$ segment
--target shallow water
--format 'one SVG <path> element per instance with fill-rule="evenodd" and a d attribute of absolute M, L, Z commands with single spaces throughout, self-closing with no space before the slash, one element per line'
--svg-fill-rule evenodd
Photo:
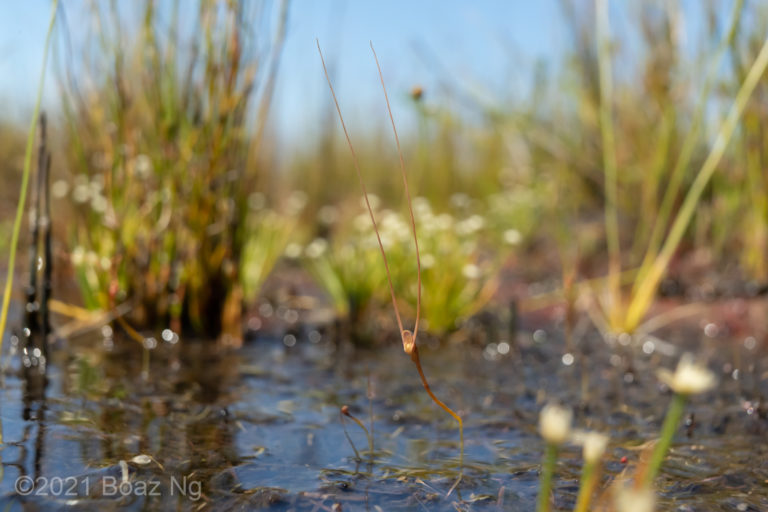
<path fill-rule="evenodd" d="M 554 337 L 521 335 L 518 345 L 498 351 L 498 345 L 422 347 L 422 363 L 436 393 L 465 418 L 464 467 L 460 466 L 456 423 L 429 400 L 410 361 L 397 344 L 374 351 L 356 350 L 319 339 L 315 332 L 289 347 L 277 339 L 254 340 L 237 352 L 221 353 L 194 342 L 163 344 L 151 354 L 149 379 L 142 378 L 142 348 L 121 339 L 104 349 L 101 339 L 84 339 L 54 349 L 45 398 L 27 396 L 15 357 L 1 393 L 2 446 L 1 510 L 75 509 L 196 510 L 201 509 L 340 510 L 439 510 L 534 510 L 538 485 L 538 471 L 543 447 L 536 430 L 539 411 L 545 402 L 556 399 L 575 409 L 575 426 L 611 433 L 612 442 L 606 458 L 606 482 L 637 462 L 644 442 L 655 439 L 670 395 L 654 377 L 659 365 L 671 367 L 678 356 L 620 346 L 611 350 L 595 336 L 574 358 L 563 357 L 563 346 Z M 660 510 L 768 510 L 768 421 L 765 416 L 767 362 L 758 349 L 708 347 L 711 367 L 720 370 L 721 384 L 716 392 L 694 399 L 688 408 L 690 426 L 680 428 L 660 480 Z M 571 510 L 575 501 L 581 467 L 580 449 L 568 446 L 562 451 L 554 489 L 556 509 Z M 374 453 L 370 454 L 364 433 L 348 419 L 345 426 L 363 460 L 357 460 L 340 422 L 340 407 L 345 404 L 368 426 L 373 419 Z M 733 363 L 744 365 L 734 380 Z"/>

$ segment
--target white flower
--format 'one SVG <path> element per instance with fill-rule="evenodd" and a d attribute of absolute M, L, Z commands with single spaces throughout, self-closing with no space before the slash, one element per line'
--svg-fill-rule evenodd
<path fill-rule="evenodd" d="M 140 154 L 135 157 L 134 162 L 135 170 L 137 174 L 140 178 L 147 178 L 152 171 L 152 161 L 148 156 L 144 154 Z"/>
<path fill-rule="evenodd" d="M 88 184 L 93 195 L 100 194 L 104 187 L 103 178 L 101 175 L 95 175 Z"/>
<path fill-rule="evenodd" d="M 353 225 L 356 230 L 361 232 L 365 232 L 371 228 L 371 220 L 369 214 L 358 214 L 353 220 Z"/>
<path fill-rule="evenodd" d="M 434 266 L 435 262 L 435 258 L 432 254 L 428 253 L 426 253 L 421 255 L 421 264 L 422 268 L 426 269 L 431 268 Z"/>
<path fill-rule="evenodd" d="M 541 436 L 549 443 L 559 445 L 565 442 L 568 438 L 570 434 L 572 416 L 572 412 L 568 409 L 552 404 L 548 404 L 541 411 L 539 424 Z"/>
<path fill-rule="evenodd" d="M 715 386 L 716 382 L 715 375 L 705 367 L 694 362 L 691 354 L 685 354 L 681 358 L 674 373 L 662 368 L 658 372 L 659 379 L 668 386 L 676 393 L 684 395 L 698 394 L 709 390 Z"/>
<path fill-rule="evenodd" d="M 438 229 L 436 230 L 445 231 L 449 230 L 452 227 L 454 220 L 450 214 L 444 213 L 437 216 L 435 220 L 435 227 Z"/>
<path fill-rule="evenodd" d="M 368 203 L 369 203 L 372 210 L 377 210 L 381 203 L 380 199 L 377 195 L 369 193 L 367 195 L 368 199 Z M 365 200 L 365 196 L 361 196 L 360 202 L 360 206 L 367 209 L 367 205 Z"/>
<path fill-rule="evenodd" d="M 463 208 L 467 207 L 470 203 L 470 197 L 463 193 L 456 193 L 451 196 L 450 199 L 451 204 L 456 208 Z"/>
<path fill-rule="evenodd" d="M 616 509 L 620 512 L 653 512 L 655 508 L 655 494 L 651 488 L 638 488 L 624 486 L 618 489 L 615 498 Z"/>
<path fill-rule="evenodd" d="M 64 180 L 58 180 L 52 184 L 51 191 L 53 197 L 58 198 L 62 198 L 66 196 L 69 191 L 69 184 Z"/>
<path fill-rule="evenodd" d="M 395 245 L 395 241 L 391 234 L 392 233 L 384 232 L 379 234 L 379 239 L 376 241 L 380 240 L 383 247 L 387 250 Z"/>
<path fill-rule="evenodd" d="M 509 229 L 504 232 L 503 237 L 506 244 L 512 245 L 516 245 L 520 243 L 522 239 L 522 237 L 519 231 L 515 229 Z"/>
<path fill-rule="evenodd" d="M 106 211 L 108 204 L 106 197 L 105 197 L 99 193 L 95 193 L 91 198 L 91 207 L 95 212 L 99 213 L 103 213 Z"/>
<path fill-rule="evenodd" d="M 291 243 L 286 246 L 284 252 L 285 256 L 291 259 L 297 259 L 301 254 L 302 248 L 300 244 L 295 243 Z"/>
<path fill-rule="evenodd" d="M 381 219 L 379 223 L 380 232 L 383 234 L 387 234 L 396 239 L 403 240 L 410 238 L 410 230 L 408 225 L 406 225 L 399 215 L 389 210 L 384 210 L 381 215 Z"/>
<path fill-rule="evenodd" d="M 296 215 L 302 211 L 308 201 L 308 197 L 306 193 L 302 191 L 298 190 L 291 193 L 287 201 L 287 207 L 286 209 L 289 215 Z"/>
<path fill-rule="evenodd" d="M 477 215 L 473 215 L 460 222 L 456 226 L 456 230 L 457 234 L 462 235 L 470 235 L 482 229 L 485 225 L 485 221 L 482 216 Z"/>
<path fill-rule="evenodd" d="M 81 246 L 76 246 L 73 250 L 71 254 L 71 261 L 74 266 L 78 267 L 84 264 L 85 260 L 85 256 L 86 250 Z"/>
<path fill-rule="evenodd" d="M 314 259 L 318 258 L 323 255 L 326 251 L 328 244 L 326 240 L 322 238 L 316 238 L 306 247 L 305 251 L 305 255 L 310 258 Z"/>
<path fill-rule="evenodd" d="M 338 219 L 338 213 L 337 209 L 333 206 L 326 205 L 322 207 L 318 212 L 318 217 L 321 223 L 328 225 L 334 224 Z"/>
<path fill-rule="evenodd" d="M 574 443 L 582 446 L 583 450 L 583 458 L 588 463 L 595 463 L 602 457 L 608 445 L 609 437 L 600 433 L 592 431 L 576 431 L 573 435 L 573 439 Z"/>
<path fill-rule="evenodd" d="M 425 198 L 420 196 L 413 198 L 412 203 L 413 208 L 416 216 L 420 218 L 426 216 L 431 216 L 432 210 L 429 201 Z"/>
<path fill-rule="evenodd" d="M 74 187 L 73 193 L 73 200 L 77 203 L 81 204 L 86 202 L 89 200 L 91 191 L 87 185 L 79 184 Z"/>
<path fill-rule="evenodd" d="M 481 272 L 480 268 L 476 265 L 471 263 L 464 266 L 462 270 L 462 274 L 469 279 L 475 279 L 480 278 Z"/>

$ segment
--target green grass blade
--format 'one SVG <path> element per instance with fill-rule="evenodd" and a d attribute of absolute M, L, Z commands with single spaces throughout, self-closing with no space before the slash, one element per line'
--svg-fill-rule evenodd
<path fill-rule="evenodd" d="M 612 318 L 621 305 L 620 287 L 621 260 L 617 206 L 618 194 L 618 175 L 612 109 L 613 84 L 610 54 L 609 21 L 608 4 L 607 0 L 597 0 L 596 10 L 597 18 L 599 83 L 600 87 L 600 102 L 599 109 L 605 185 L 605 225 L 609 259 L 609 277 L 608 282 L 610 297 Z"/>
<path fill-rule="evenodd" d="M 733 6 L 729 26 L 717 49 L 715 56 L 711 61 L 698 99 L 691 126 L 686 135 L 678 158 L 668 181 L 648 243 L 645 255 L 638 274 L 638 278 L 634 285 L 633 292 L 637 291 L 650 270 L 654 260 L 658 253 L 676 199 L 686 171 L 690 163 L 697 145 L 703 122 L 705 110 L 708 103 L 711 89 L 721 65 L 722 59 L 733 40 L 740 22 L 743 0 L 737 0 Z"/>
<path fill-rule="evenodd" d="M 766 39 L 760 51 L 737 95 L 725 121 L 720 128 L 712 148 L 687 194 L 661 250 L 638 288 L 637 292 L 633 297 L 627 313 L 627 323 L 630 328 L 636 327 L 642 319 L 649 307 L 659 283 L 691 220 L 704 190 L 717 167 L 731 138 L 747 102 L 768 65 L 768 39 Z"/>
<path fill-rule="evenodd" d="M 33 147 L 39 114 L 50 42 L 57 10 L 58 0 L 53 0 L 51 15 L 44 48 L 41 72 L 33 115 L 30 124 L 27 140 L 20 195 L 13 227 L 10 250 L 8 267 L 2 306 L 0 313 L 0 360 L 2 356 L 2 349 L 13 282 L 16 250 L 23 216 L 31 167 Z"/>

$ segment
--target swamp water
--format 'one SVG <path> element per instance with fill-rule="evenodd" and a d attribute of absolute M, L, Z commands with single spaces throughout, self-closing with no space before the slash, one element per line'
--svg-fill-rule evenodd
<path fill-rule="evenodd" d="M 149 379 L 142 378 L 142 349 L 126 340 L 83 339 L 53 348 L 45 399 L 28 395 L 17 355 L 13 356 L 0 392 L 3 445 L 0 454 L 0 510 L 243 510 L 256 509 L 309 511 L 404 510 L 534 510 L 543 445 L 537 433 L 539 411 L 545 402 L 556 400 L 575 409 L 574 426 L 611 434 L 611 444 L 605 458 L 606 475 L 613 477 L 636 463 L 644 443 L 656 438 L 671 394 L 657 382 L 656 368 L 675 366 L 679 352 L 659 340 L 647 340 L 639 347 L 609 348 L 596 336 L 584 342 L 579 357 L 563 356 L 563 344 L 540 332 L 520 335 L 517 347 L 507 345 L 422 347 L 422 364 L 436 394 L 464 416 L 466 445 L 462 480 L 454 487 L 460 472 L 456 423 L 426 397 L 415 369 L 396 341 L 375 351 L 356 350 L 324 340 L 316 330 L 295 338 L 253 340 L 237 352 L 217 352 L 197 342 L 163 343 L 151 353 Z M 765 404 L 768 358 L 752 345 L 710 347 L 710 367 L 720 370 L 717 391 L 692 399 L 661 474 L 659 510 L 704 511 L 768 511 L 768 422 Z M 582 461 L 579 447 L 565 447 L 560 455 L 554 487 L 556 509 L 571 510 L 575 502 Z M 364 432 L 348 418 L 345 425 L 362 459 L 357 461 L 340 422 L 340 407 L 344 405 L 367 426 L 373 414 L 375 444 L 372 462 Z M 700 347 L 703 340 L 687 338 L 688 349 Z M 745 366 L 734 373 L 734 361 Z"/>

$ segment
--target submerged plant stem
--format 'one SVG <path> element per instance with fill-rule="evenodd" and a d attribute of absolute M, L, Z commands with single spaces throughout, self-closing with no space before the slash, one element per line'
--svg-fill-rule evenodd
<path fill-rule="evenodd" d="M 371 458 L 374 450 L 373 438 L 370 432 L 366 427 L 363 422 L 349 412 L 348 407 L 344 406 L 341 411 L 342 415 L 348 417 L 360 427 L 364 432 L 366 436 L 368 443 L 369 451 Z"/>
<path fill-rule="evenodd" d="M 549 512 L 550 508 L 550 499 L 552 480 L 558 452 L 558 446 L 554 443 L 547 443 L 540 481 L 540 487 L 536 512 Z"/>
<path fill-rule="evenodd" d="M 362 460 L 356 447 L 351 437 L 348 432 L 344 418 L 344 416 L 350 416 L 347 411 L 345 413 L 346 405 L 340 409 L 340 419 L 343 429 L 345 435 L 355 454 L 356 460 Z"/>
<path fill-rule="evenodd" d="M 676 393 L 673 398 L 668 409 L 661 431 L 660 438 L 654 449 L 648 466 L 642 478 L 642 484 L 648 486 L 652 484 L 656 477 L 665 458 L 670 445 L 684 412 L 684 408 L 686 400 L 686 396 L 682 394 Z"/>
<path fill-rule="evenodd" d="M 40 108 L 49 48 L 57 11 L 58 0 L 53 0 L 50 20 L 43 51 L 43 56 L 40 79 L 38 85 L 37 96 L 28 133 L 20 193 L 15 217 L 10 245 L 8 267 L 2 305 L 0 312 L 0 360 L 2 356 L 2 350 L 12 289 L 15 263 L 15 258 L 21 224 L 24 212 L 25 202 L 31 169 L 32 151 L 38 120 Z"/>
<path fill-rule="evenodd" d="M 425 390 L 433 401 L 435 403 L 456 420 L 459 426 L 460 442 L 460 453 L 459 462 L 460 468 L 463 468 L 464 448 L 464 442 L 463 421 L 461 417 L 437 397 L 432 391 L 424 374 L 420 361 L 418 353 L 418 348 L 414 346 L 410 356 L 416 366 Z"/>

